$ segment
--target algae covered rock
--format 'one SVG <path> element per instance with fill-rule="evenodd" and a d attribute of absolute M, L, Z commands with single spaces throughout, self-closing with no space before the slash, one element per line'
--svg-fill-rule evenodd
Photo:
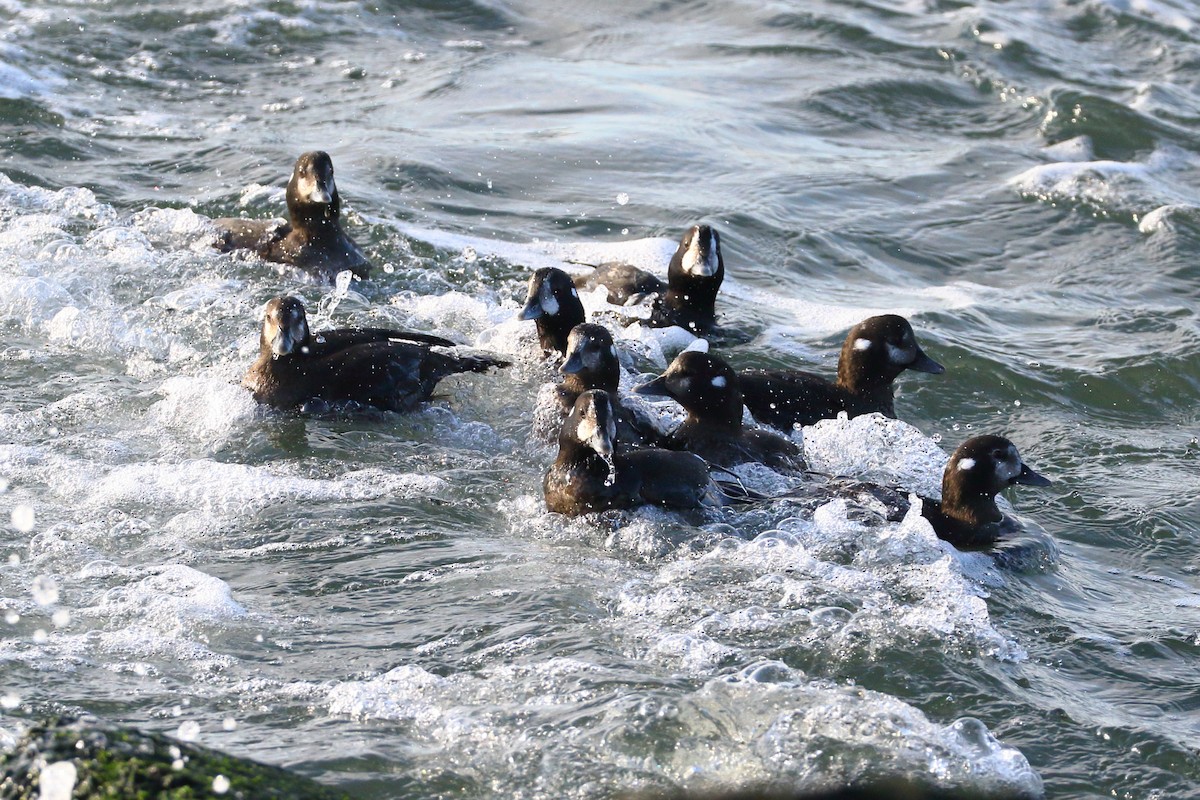
<path fill-rule="evenodd" d="M 311 780 L 279 768 L 239 758 L 196 745 L 176 741 L 162 735 L 78 720 L 55 719 L 32 728 L 21 738 L 11 752 L 0 755 L 0 800 L 95 800 L 106 799 L 185 800 L 220 797 L 247 800 L 277 798 L 293 800 L 348 800 L 347 796 Z"/>

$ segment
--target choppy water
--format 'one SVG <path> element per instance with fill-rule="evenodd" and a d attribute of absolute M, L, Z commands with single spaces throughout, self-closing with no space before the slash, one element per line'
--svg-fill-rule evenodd
<path fill-rule="evenodd" d="M 9 2 L 0 3 L 0 361 L 0 506 L 5 522 L 0 580 L 3 731 L 50 711 L 90 712 L 300 770 L 364 797 L 605 797 L 620 788 L 709 788 L 755 782 L 810 787 L 884 773 L 1059 797 L 1189 797 L 1200 788 L 1200 479 L 1198 473 L 1200 178 L 1200 11 L 1183 0 L 1016 0 L 1012 2 L 281 2 Z M 920 520 L 874 527 L 838 502 L 808 516 L 782 506 L 682 518 L 655 512 L 570 522 L 543 513 L 538 487 L 552 450 L 530 433 L 535 396 L 552 373 L 536 357 L 531 326 L 512 321 L 530 267 L 623 256 L 660 270 L 680 231 L 697 220 L 721 229 L 727 268 L 722 320 L 756 336 L 724 354 L 739 365 L 812 365 L 830 371 L 847 327 L 881 309 L 906 314 L 947 375 L 902 377 L 898 424 L 863 418 L 804 430 L 814 464 L 933 491 L 947 452 L 973 432 L 1003 432 L 1055 486 L 1013 494 L 1017 512 L 1046 541 L 1041 560 L 1015 569 L 941 545 Z M 285 291 L 304 296 L 315 325 L 406 324 L 519 357 L 508 373 L 447 381 L 447 399 L 416 415 L 297 420 L 262 412 L 236 383 L 254 356 L 263 301 Z M 294 156 L 318 146 L 332 153 L 352 232 L 379 268 L 377 280 L 338 291 L 254 260 L 212 253 L 207 217 L 277 215 Z M 625 342 L 652 371 L 660 340 L 631 332 Z M 783 486 L 778 475 L 744 470 L 754 486 Z"/>

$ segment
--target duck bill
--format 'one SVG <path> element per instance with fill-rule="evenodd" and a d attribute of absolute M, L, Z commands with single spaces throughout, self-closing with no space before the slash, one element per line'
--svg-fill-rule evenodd
<path fill-rule="evenodd" d="M 942 365 L 931 358 L 922 350 L 918 349 L 916 357 L 913 362 L 907 365 L 907 369 L 919 372 L 931 374 L 942 374 L 946 371 Z"/>
<path fill-rule="evenodd" d="M 581 355 L 578 351 L 572 351 L 559 369 L 560 373 L 565 374 L 576 374 L 584 371 L 586 368 Z"/>
<path fill-rule="evenodd" d="M 529 299 L 517 317 L 520 320 L 535 320 L 545 316 L 545 312 L 541 305 L 536 295 Z"/>
<path fill-rule="evenodd" d="M 632 391 L 635 394 L 643 396 L 660 396 L 673 398 L 674 396 L 667 386 L 666 376 L 660 376 L 648 382 L 634 387 Z"/>
<path fill-rule="evenodd" d="M 1029 468 L 1026 464 L 1022 464 L 1021 472 L 1017 476 L 1012 479 L 1012 483 L 1033 486 L 1048 486 L 1052 484 L 1051 480 Z"/>

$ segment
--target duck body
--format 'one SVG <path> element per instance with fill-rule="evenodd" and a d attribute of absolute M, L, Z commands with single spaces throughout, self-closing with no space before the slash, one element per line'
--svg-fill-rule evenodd
<path fill-rule="evenodd" d="M 745 427 L 743 423 L 743 403 L 738 376 L 724 360 L 708 353 L 686 350 L 679 354 L 665 372 L 657 378 L 634 389 L 636 394 L 671 397 L 687 411 L 687 418 L 668 436 L 668 447 L 695 453 L 710 463 L 727 468 L 750 462 L 761 463 L 781 473 L 798 474 L 806 468 L 800 446 L 790 439 L 772 431 Z"/>
<path fill-rule="evenodd" d="M 243 385 L 253 392 L 255 401 L 281 409 L 295 409 L 313 400 L 337 403 L 350 402 L 396 412 L 409 412 L 431 397 L 438 382 L 446 376 L 462 372 L 484 372 L 491 368 L 508 366 L 508 362 L 487 355 L 475 354 L 465 355 L 436 348 L 454 348 L 452 341 L 423 333 L 376 328 L 336 329 L 313 334 L 309 331 L 304 306 L 296 297 L 280 297 L 268 302 L 260 343 L 260 354 L 243 379 Z"/>
<path fill-rule="evenodd" d="M 614 509 L 630 509 L 647 505 L 676 509 L 692 509 L 734 502 L 713 479 L 704 460 L 690 453 L 656 449 L 616 452 L 617 423 L 609 394 L 602 390 L 588 390 L 579 395 L 559 435 L 557 457 L 544 477 L 543 492 L 548 510 L 570 516 Z"/>
<path fill-rule="evenodd" d="M 213 221 L 220 231 L 216 246 L 220 251 L 251 250 L 265 260 L 292 265 L 330 283 L 339 272 L 347 270 L 364 279 L 369 276 L 370 266 L 364 253 L 342 228 L 340 217 L 341 201 L 334 179 L 332 162 L 328 154 L 321 150 L 301 154 L 297 161 L 286 191 L 289 220 L 252 220 L 237 218 L 221 218 Z"/>
<path fill-rule="evenodd" d="M 895 419 L 894 396 L 894 381 L 905 369 L 940 375 L 945 369 L 920 349 L 908 320 L 896 315 L 880 315 L 863 321 L 851 329 L 840 352 L 836 381 L 831 381 L 814 373 L 796 370 L 743 370 L 738 374 L 745 404 L 757 421 L 788 432 L 797 426 L 811 425 L 822 419 L 833 419 L 843 412 L 852 417 L 868 413 L 879 413 Z"/>
<path fill-rule="evenodd" d="M 616 305 L 635 305 L 642 302 L 650 295 L 661 295 L 667 289 L 667 284 L 651 272 L 628 264 L 617 262 L 607 262 L 596 266 L 591 273 L 573 278 L 577 288 L 583 291 L 592 291 L 603 286 L 607 291 L 607 302 Z"/>

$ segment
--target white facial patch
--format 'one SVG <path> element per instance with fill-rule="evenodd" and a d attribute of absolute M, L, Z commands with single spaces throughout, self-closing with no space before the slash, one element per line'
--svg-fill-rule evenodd
<path fill-rule="evenodd" d="M 332 196 L 333 184 L 331 179 L 328 191 L 322 188 L 317 180 L 309 175 L 302 175 L 297 183 L 297 187 L 300 195 L 306 198 L 309 202 L 327 204 L 332 202 Z"/>
<path fill-rule="evenodd" d="M 724 388 L 727 384 L 727 379 L 723 376 L 717 376 L 711 379 L 712 386 L 719 388 Z"/>
<path fill-rule="evenodd" d="M 600 430 L 595 417 L 591 414 L 586 414 L 577 427 L 577 433 L 579 440 L 601 455 L 609 455 L 612 450 L 612 443 L 615 438 L 615 423 L 610 416 L 604 430 Z"/>
<path fill-rule="evenodd" d="M 698 235 L 692 241 L 690 246 L 683 256 L 681 265 L 684 272 L 695 277 L 711 277 L 717 270 L 719 263 L 715 246 L 710 249 L 706 258 L 701 253 Z"/>
<path fill-rule="evenodd" d="M 965 471 L 973 469 L 977 462 L 971 458 L 964 458 L 959 460 L 957 469 L 961 471 Z"/>
<path fill-rule="evenodd" d="M 556 315 L 560 309 L 559 304 L 548 282 L 543 282 L 539 294 L 539 303 L 544 313 L 550 316 Z"/>
<path fill-rule="evenodd" d="M 854 342 L 853 349 L 857 351 L 864 351 L 870 349 L 873 343 L 869 339 L 863 338 L 857 338 Z"/>

